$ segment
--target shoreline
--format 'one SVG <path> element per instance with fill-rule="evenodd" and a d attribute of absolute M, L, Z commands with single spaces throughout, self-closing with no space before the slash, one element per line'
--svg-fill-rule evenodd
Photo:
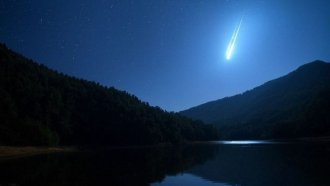
<path fill-rule="evenodd" d="M 0 161 L 25 157 L 37 155 L 54 153 L 65 152 L 74 152 L 78 151 L 78 147 L 47 147 L 25 146 L 0 146 Z M 217 144 L 277 144 L 300 143 L 330 143 L 330 136 L 323 136 L 321 137 L 307 137 L 288 139 L 280 139 L 258 140 L 226 140 L 204 141 L 196 141 L 186 142 L 178 145 L 187 144 Z M 112 146 L 100 147 L 103 149 L 114 149 L 137 148 L 143 148 L 158 147 L 173 146 L 173 144 L 163 143 L 164 144 L 137 146 L 132 145 L 130 146 Z M 79 151 L 82 150 L 84 151 L 85 148 L 79 148 Z M 93 147 L 98 149 L 99 147 Z"/>
<path fill-rule="evenodd" d="M 76 149 L 71 147 L 45 147 L 25 146 L 17 146 L 19 147 L 11 146 L 0 146 L 0 161 L 3 160 L 5 160 L 19 158 L 37 155 L 43 154 L 47 154 L 61 152 L 72 152 L 76 151 Z"/>

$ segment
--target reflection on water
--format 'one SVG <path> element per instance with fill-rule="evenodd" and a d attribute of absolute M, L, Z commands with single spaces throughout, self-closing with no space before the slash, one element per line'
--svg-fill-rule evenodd
<path fill-rule="evenodd" d="M 269 144 L 274 143 L 274 142 L 263 140 L 236 140 L 234 141 L 218 141 L 215 143 L 224 144 L 230 144 L 245 145 L 260 144 Z"/>
<path fill-rule="evenodd" d="M 113 185 L 149 185 L 158 186 L 181 185 L 216 185 L 220 186 L 235 185 L 257 186 L 288 185 L 330 185 L 330 179 L 328 175 L 330 171 L 330 145 L 326 143 L 307 143 L 253 144 L 249 143 L 233 144 L 211 143 L 213 144 L 201 144 L 170 147 L 105 149 L 92 150 L 73 153 L 62 153 L 24 158 L 5 161 L 0 161 L 0 186 L 18 185 Z"/>
<path fill-rule="evenodd" d="M 172 176 L 168 176 L 160 183 L 154 183 L 150 185 L 152 186 L 231 186 L 228 184 L 224 183 L 220 183 L 214 182 L 204 179 L 192 174 L 185 173 L 183 174 Z"/>
<path fill-rule="evenodd" d="M 62 153 L 38 156 L 7 161 L 0 161 L 0 186 L 15 185 L 57 185 L 75 185 L 79 186 L 90 185 L 109 185 L 113 186 L 128 185 L 149 185 L 149 183 L 163 180 L 166 175 L 175 175 L 190 169 L 194 166 L 205 162 L 206 160 L 214 158 L 216 154 L 216 147 L 209 145 L 189 145 L 185 146 L 172 147 L 136 148 L 124 148 L 96 150 L 91 150 L 82 152 L 70 153 Z"/>
<path fill-rule="evenodd" d="M 214 182 L 224 182 L 233 185 L 259 186 L 292 185 L 297 185 L 301 186 L 306 185 L 330 185 L 330 179 L 328 175 L 330 171 L 330 145 L 323 143 L 319 144 L 315 143 L 278 143 L 280 144 L 250 145 L 218 145 L 218 153 L 215 159 L 204 164 L 196 166 L 190 170 L 188 172 Z"/>

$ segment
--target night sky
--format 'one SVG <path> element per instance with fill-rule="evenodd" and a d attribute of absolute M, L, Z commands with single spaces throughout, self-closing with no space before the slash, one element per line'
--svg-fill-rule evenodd
<path fill-rule="evenodd" d="M 273 79 L 286 74 L 303 64 L 318 59 L 330 62 L 330 0 L 310 0 L 252 0 L 248 1 L 232 0 L 147 0 L 143 1 L 119 0 L 56 0 L 52 1 L 40 0 L 0 0 L 0 40 L 10 48 L 28 57 L 53 69 L 81 78 L 94 81 L 126 91 L 137 96 L 142 100 L 170 111 L 179 111 L 205 102 L 240 93 Z M 226 50 L 234 31 L 242 18 L 242 21 L 231 60 L 226 60 Z"/>

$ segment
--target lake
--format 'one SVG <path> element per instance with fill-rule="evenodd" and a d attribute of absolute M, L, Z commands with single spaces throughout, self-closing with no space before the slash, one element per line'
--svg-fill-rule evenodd
<path fill-rule="evenodd" d="M 108 185 L 112 186 L 129 185 L 143 185 L 160 186 L 185 185 L 226 186 L 230 185 L 237 186 L 258 186 L 297 185 L 301 186 L 308 185 L 330 185 L 330 143 L 325 142 L 321 143 L 301 142 L 297 143 L 247 142 L 236 142 L 221 142 L 194 144 L 177 146 L 117 148 L 87 150 L 76 152 L 57 153 L 0 161 L 0 186 L 41 185 Z"/>

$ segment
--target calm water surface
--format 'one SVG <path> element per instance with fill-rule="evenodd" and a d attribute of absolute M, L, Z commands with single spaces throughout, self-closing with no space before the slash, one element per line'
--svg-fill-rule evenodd
<path fill-rule="evenodd" d="M 251 142 L 224 141 L 206 144 L 199 144 L 170 147 L 127 148 L 88 150 L 80 152 L 60 153 L 0 161 L 0 186 L 39 185 L 108 185 L 112 186 L 129 185 L 141 185 L 164 186 L 186 185 L 191 186 L 203 185 L 208 186 L 227 186 L 231 185 L 238 186 L 271 186 L 296 185 L 300 186 L 309 185 L 330 185 L 330 143 L 293 143 Z"/>

